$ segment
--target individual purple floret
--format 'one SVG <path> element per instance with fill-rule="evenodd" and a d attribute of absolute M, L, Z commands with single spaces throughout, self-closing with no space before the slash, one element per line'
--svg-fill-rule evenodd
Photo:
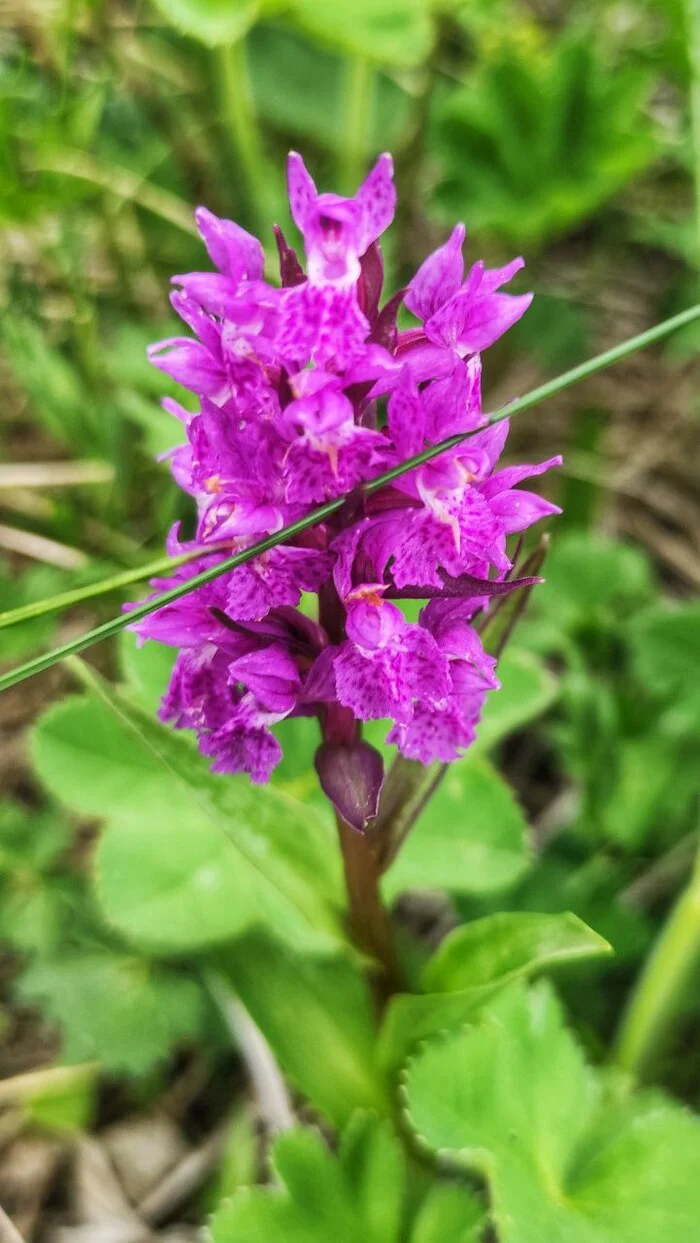
<path fill-rule="evenodd" d="M 317 716 L 323 740 L 316 759 L 320 782 L 346 821 L 361 830 L 376 813 L 382 778 L 381 758 L 360 736 L 362 721 L 387 719 L 387 741 L 420 763 L 454 760 L 472 743 L 486 693 L 498 687 L 494 659 L 485 653 L 473 622 L 493 597 L 514 588 L 507 537 L 559 509 L 517 484 L 560 463 L 558 456 L 538 465 L 497 468 L 509 430 L 507 421 L 488 428 L 481 407 L 481 353 L 523 315 L 532 297 L 501 292 L 523 263 L 521 259 L 494 271 L 477 262 L 464 276 L 462 225 L 425 261 L 405 291 L 382 303 L 383 268 L 378 239 L 392 221 L 396 200 L 390 155 L 382 155 L 353 199 L 318 192 L 299 155 L 292 153 L 287 166 L 291 214 L 304 242 L 307 270 L 277 228 L 282 288 L 264 282 L 262 245 L 238 226 L 198 208 L 197 225 L 215 269 L 177 276 L 171 304 L 191 332 L 151 347 L 151 362 L 199 397 L 199 409 L 192 414 L 170 400 L 163 404 L 182 422 L 187 440 L 168 455 L 176 482 L 195 500 L 197 517 L 193 541 L 184 546 L 173 531 L 169 551 L 196 551 L 199 557 L 153 585 L 156 594 L 298 519 L 313 505 L 352 491 L 357 499 L 321 524 L 152 614 L 135 627 L 140 635 L 180 649 L 160 716 L 177 727 L 195 729 L 215 772 L 244 772 L 264 783 L 282 755 L 273 727 L 287 716 Z M 362 483 L 453 434 L 466 431 L 477 434 L 367 498 L 357 491 Z M 417 622 L 407 622 L 398 601 L 426 599 Z M 402 301 L 418 322 L 399 331 L 396 320 Z"/>

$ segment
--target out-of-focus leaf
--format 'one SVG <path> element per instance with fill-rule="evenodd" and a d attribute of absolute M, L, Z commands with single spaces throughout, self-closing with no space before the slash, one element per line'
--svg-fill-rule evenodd
<path fill-rule="evenodd" d="M 537 656 L 522 649 L 507 647 L 499 662 L 497 671 L 501 686 L 500 690 L 487 695 L 481 720 L 477 729 L 476 752 L 487 751 L 510 734 L 526 725 L 544 713 L 557 697 L 557 680 Z"/>
<path fill-rule="evenodd" d="M 292 12 L 294 20 L 304 32 L 323 43 L 342 52 L 366 57 L 371 60 L 391 65 L 410 66 L 420 63 L 429 53 L 434 38 L 429 6 L 425 0 L 340 0 L 332 8 L 312 0 L 293 0 Z"/>
<path fill-rule="evenodd" d="M 642 105 L 649 89 L 648 76 L 637 67 L 610 64 L 588 29 L 575 27 L 551 45 L 548 55 L 533 55 L 532 49 L 506 43 L 495 57 L 479 66 L 463 89 L 446 93 L 436 107 L 435 136 L 444 174 L 437 190 L 438 202 L 450 218 L 463 213 L 463 203 L 469 203 L 470 225 L 499 235 L 512 244 L 526 248 L 571 229 L 592 214 L 652 160 L 656 148 L 648 127 L 641 120 Z"/>
<path fill-rule="evenodd" d="M 368 1114 L 355 1114 L 341 1138 L 339 1155 L 334 1157 L 319 1134 L 303 1129 L 288 1132 L 276 1141 L 272 1154 L 273 1166 L 282 1186 L 241 1190 L 216 1213 L 211 1224 L 212 1243 L 270 1243 L 277 1239 L 290 1243 L 351 1243 L 398 1243 L 405 1174 L 402 1147 L 390 1124 Z"/>
<path fill-rule="evenodd" d="M 50 709 L 36 728 L 32 746 L 38 775 L 60 800 L 87 815 L 108 817 L 96 860 L 98 896 L 105 916 L 138 945 L 165 954 L 190 950 L 228 939 L 254 922 L 268 922 L 297 943 L 331 944 L 339 934 L 336 903 L 342 902 L 338 852 L 327 826 L 309 809 L 271 788 L 253 788 L 247 780 L 216 777 L 188 739 L 160 725 L 129 700 L 96 681 L 99 690 L 88 699 L 72 699 Z"/>
<path fill-rule="evenodd" d="M 655 693 L 683 698 L 700 694 L 700 603 L 689 602 L 673 608 L 658 605 L 639 615 L 632 623 L 630 634 L 635 671 L 643 685 Z"/>
<path fill-rule="evenodd" d="M 44 1015 L 60 1026 L 63 1058 L 68 1062 L 100 1061 L 106 1068 L 138 1074 L 146 1072 L 169 1055 L 175 1042 L 196 1035 L 202 1021 L 203 995 L 198 985 L 184 974 L 166 966 L 154 966 L 143 959 L 106 951 L 68 953 L 59 959 L 33 964 L 20 977 L 18 992 L 23 1001 L 39 1003 Z"/>
<path fill-rule="evenodd" d="M 155 0 L 156 5 L 164 16 L 175 28 L 209 46 L 231 43 L 243 37 L 257 19 L 260 8 L 259 0 Z"/>
<path fill-rule="evenodd" d="M 495 1229 L 501 1243 L 531 1243 L 556 1239 L 558 1243 L 653 1243 L 691 1235 L 700 1210 L 700 1123 L 690 1113 L 656 1093 L 619 1094 L 585 1063 L 581 1052 L 564 1025 L 561 1010 L 549 988 L 543 983 L 528 993 L 519 985 L 492 1003 L 478 1024 L 426 1047 L 409 1068 L 406 1080 L 409 1122 L 425 1146 L 487 1179 Z"/>
<path fill-rule="evenodd" d="M 222 965 L 234 988 L 271 1047 L 283 1070 L 312 1103 L 337 1126 L 343 1126 L 355 1108 L 366 1107 L 382 1111 L 387 1109 L 383 1084 L 376 1068 L 374 1052 L 376 1034 L 371 994 L 361 968 L 345 957 L 306 955 L 259 929 L 251 929 L 226 955 Z"/>
<path fill-rule="evenodd" d="M 484 761 L 467 758 L 449 766 L 446 775 L 424 809 L 385 878 L 384 891 L 389 900 L 408 890 L 444 890 L 477 893 L 505 888 L 519 877 L 529 864 L 526 821 L 516 799 L 503 779 Z"/>
<path fill-rule="evenodd" d="M 486 1223 L 486 1210 L 470 1187 L 463 1183 L 435 1183 L 428 1192 L 416 1218 L 410 1238 L 410 1243 L 478 1243 Z"/>

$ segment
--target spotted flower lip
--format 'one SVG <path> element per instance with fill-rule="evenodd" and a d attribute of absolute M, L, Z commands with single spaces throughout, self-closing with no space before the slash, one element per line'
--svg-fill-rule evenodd
<path fill-rule="evenodd" d="M 300 155 L 292 152 L 287 166 L 291 215 L 301 237 L 307 266 L 276 226 L 281 287 L 264 281 L 262 244 L 238 225 L 198 207 L 195 221 L 215 271 L 202 270 L 173 277 L 172 305 L 190 334 L 168 338 L 148 350 L 152 363 L 198 396 L 194 413 L 165 399 L 186 438 L 167 455 L 175 480 L 195 501 L 194 539 L 184 544 L 176 527 L 167 541 L 170 552 L 191 549 L 199 557 L 153 585 L 157 592 L 296 520 L 312 505 L 348 493 L 359 499 L 314 528 L 158 610 L 134 626 L 140 636 L 171 644 L 179 653 L 160 715 L 176 727 L 193 729 L 217 773 L 247 772 L 254 781 L 266 782 L 282 754 L 274 726 L 288 716 L 317 716 L 320 725 L 319 778 L 340 815 L 360 832 L 376 813 L 382 778 L 382 760 L 360 737 L 362 721 L 388 719 L 387 742 L 420 763 L 455 760 L 473 742 L 485 695 L 498 687 L 494 660 L 484 652 L 474 621 L 493 597 L 540 580 L 513 578 L 507 538 L 559 509 L 519 484 L 559 464 L 558 456 L 538 464 L 498 467 L 508 434 L 507 421 L 487 428 L 481 404 L 481 353 L 525 313 L 532 295 L 503 292 L 522 266 L 521 258 L 497 269 L 464 265 L 462 223 L 421 265 L 406 289 L 386 295 L 380 237 L 392 221 L 396 202 L 391 156 L 381 155 L 353 198 L 318 191 Z M 362 483 L 460 431 L 471 438 L 362 501 Z M 417 621 L 407 621 L 402 599 L 426 600 Z M 401 304 L 415 319 L 412 327 L 398 327 Z"/>

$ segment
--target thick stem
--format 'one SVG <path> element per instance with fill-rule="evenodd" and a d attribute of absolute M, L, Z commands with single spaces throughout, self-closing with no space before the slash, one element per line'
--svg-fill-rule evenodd
<path fill-rule="evenodd" d="M 222 115 L 225 121 L 245 180 L 247 193 L 255 218 L 256 226 L 261 230 L 267 227 L 271 213 L 269 181 L 266 175 L 264 150 L 258 126 L 244 40 L 240 39 L 234 43 L 218 48 L 216 54 Z"/>
<path fill-rule="evenodd" d="M 627 1072 L 637 1075 L 643 1071 L 664 1040 L 682 1002 L 690 976 L 700 957 L 700 853 L 689 884 L 677 901 L 643 970 L 621 1024 L 614 1054 L 617 1064 Z"/>
<path fill-rule="evenodd" d="M 336 816 L 348 898 L 350 931 L 357 946 L 375 959 L 383 970 L 379 990 L 382 997 L 388 996 L 399 987 L 399 970 L 390 917 L 382 901 L 380 890 L 381 864 L 369 835 L 358 833 Z"/>
<path fill-rule="evenodd" d="M 375 87 L 375 74 L 370 62 L 365 56 L 356 56 L 347 61 L 345 71 L 343 120 L 343 144 L 340 157 L 340 179 L 343 189 L 349 194 L 354 193 L 364 174 L 367 150 L 374 113 Z"/>

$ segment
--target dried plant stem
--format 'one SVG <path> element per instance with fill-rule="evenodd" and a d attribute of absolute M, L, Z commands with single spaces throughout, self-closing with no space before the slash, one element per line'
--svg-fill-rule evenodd
<path fill-rule="evenodd" d="M 620 1067 L 631 1074 L 639 1075 L 644 1071 L 653 1055 L 657 1052 L 682 1002 L 690 977 L 700 958 L 700 852 L 698 852 L 690 881 L 678 899 L 641 974 L 622 1022 L 616 1043 L 615 1060 Z"/>

